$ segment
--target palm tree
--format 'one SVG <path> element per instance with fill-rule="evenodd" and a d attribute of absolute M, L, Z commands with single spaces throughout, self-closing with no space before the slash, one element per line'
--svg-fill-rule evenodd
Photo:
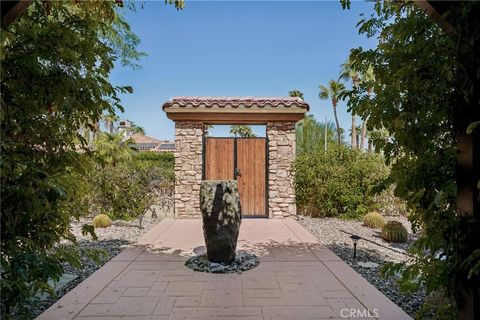
<path fill-rule="evenodd" d="M 143 127 L 136 124 L 133 121 L 127 120 L 130 124 L 130 129 L 132 133 L 141 134 L 141 135 L 145 135 L 145 129 Z"/>
<path fill-rule="evenodd" d="M 210 132 L 208 131 L 211 130 L 214 126 L 211 124 L 205 124 L 204 127 L 204 134 L 207 136 L 209 136 Z"/>
<path fill-rule="evenodd" d="M 241 137 L 246 138 L 252 137 L 256 137 L 251 128 L 249 125 L 232 125 L 230 130 L 230 134 L 234 134 L 236 138 L 237 136 Z"/>
<path fill-rule="evenodd" d="M 114 133 L 114 128 L 115 122 L 119 120 L 119 118 L 117 115 L 110 113 L 102 115 L 102 118 L 105 124 L 105 126 L 109 133 L 112 134 Z"/>
<path fill-rule="evenodd" d="M 358 86 L 360 80 L 359 73 L 358 71 L 354 69 L 352 62 L 349 58 L 346 62 L 341 65 L 341 72 L 340 79 L 347 81 L 351 79 L 352 81 L 352 85 L 354 89 Z M 353 111 L 352 112 L 351 137 L 351 148 L 353 149 L 357 148 L 356 133 L 356 117 Z"/>
<path fill-rule="evenodd" d="M 341 143 L 341 133 L 337 113 L 336 107 L 338 102 L 339 96 L 344 93 L 345 87 L 342 83 L 334 80 L 330 80 L 328 87 L 321 85 L 319 87 L 320 91 L 319 98 L 323 100 L 331 99 L 336 124 L 337 132 L 337 141 L 340 146 Z"/>
<path fill-rule="evenodd" d="M 301 134 L 303 135 L 302 139 L 298 139 L 298 131 L 300 131 L 296 129 L 296 133 L 297 137 L 296 140 L 303 141 L 303 144 L 306 144 L 306 141 L 308 141 L 308 133 L 313 130 L 310 129 L 311 125 L 312 119 L 315 121 L 313 117 L 313 115 L 305 114 L 304 119 L 299 122 L 296 128 L 300 128 Z M 303 92 L 295 89 L 290 91 L 289 92 L 289 96 L 292 97 L 298 97 L 303 100 L 304 97 Z M 301 141 L 300 144 L 301 145 L 297 144 L 297 150 L 301 150 L 306 148 L 305 147 L 301 147 L 302 143 Z"/>
<path fill-rule="evenodd" d="M 304 100 L 304 96 L 302 92 L 298 90 L 294 89 L 295 90 L 289 91 L 289 96 L 292 97 L 298 97 L 303 100 Z"/>
<path fill-rule="evenodd" d="M 374 72 L 372 67 L 369 67 L 366 72 L 362 75 L 361 82 L 363 82 L 367 87 L 367 94 L 369 101 L 373 88 L 373 82 L 375 79 Z M 361 131 L 360 150 L 364 150 L 365 145 L 366 131 L 367 122 L 368 118 L 365 118 L 362 123 Z"/>
<path fill-rule="evenodd" d="M 134 154 L 135 154 L 135 150 L 131 146 L 133 145 L 133 141 L 130 139 L 124 140 L 124 136 L 122 132 L 112 134 L 105 132 L 100 133 L 95 141 L 95 150 L 100 158 L 106 163 L 111 164 L 114 166 L 121 162 L 131 160 Z"/>
<path fill-rule="evenodd" d="M 297 154 L 308 153 L 315 153 L 324 150 L 325 146 L 325 130 L 327 133 L 327 143 L 336 141 L 335 134 L 335 123 L 329 122 L 326 124 L 322 122 L 318 122 L 311 114 L 307 114 L 302 120 L 297 123 L 296 128 L 296 146 Z"/>

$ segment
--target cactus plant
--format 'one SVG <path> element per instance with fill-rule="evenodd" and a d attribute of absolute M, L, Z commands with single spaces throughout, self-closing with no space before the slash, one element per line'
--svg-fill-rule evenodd
<path fill-rule="evenodd" d="M 375 211 L 374 211 L 365 215 L 363 219 L 364 225 L 365 225 L 372 228 L 379 228 L 383 227 L 385 223 L 384 219 L 381 214 Z"/>
<path fill-rule="evenodd" d="M 383 227 L 381 233 L 381 237 L 385 240 L 391 242 L 406 242 L 408 238 L 408 234 L 407 229 L 403 226 L 401 222 L 395 221 L 388 221 Z"/>
<path fill-rule="evenodd" d="M 92 223 L 93 227 L 98 228 L 105 228 L 110 226 L 111 224 L 111 219 L 105 214 L 99 214 L 93 218 Z"/>

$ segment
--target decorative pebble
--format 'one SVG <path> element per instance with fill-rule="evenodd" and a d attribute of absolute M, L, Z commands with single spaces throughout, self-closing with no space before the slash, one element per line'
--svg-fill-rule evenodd
<path fill-rule="evenodd" d="M 387 242 L 380 238 L 380 229 L 373 229 L 363 226 L 363 222 L 352 220 L 345 220 L 334 218 L 317 218 L 303 217 L 298 219 L 299 223 L 317 237 L 319 241 L 327 247 L 357 272 L 411 316 L 415 319 L 415 313 L 419 310 L 425 299 L 426 291 L 425 287 L 420 287 L 419 291 L 411 293 L 401 292 L 394 278 L 390 278 L 386 279 L 380 276 L 379 272 L 383 266 L 388 262 L 401 263 L 407 263 L 411 259 L 406 252 L 416 238 L 415 234 L 412 234 L 411 226 L 407 218 L 403 216 L 387 216 L 385 220 L 396 220 L 401 222 L 407 229 L 409 233 L 409 240 L 405 243 L 400 244 Z M 353 233 L 363 238 L 358 241 L 357 248 L 357 258 L 353 260 L 353 244 L 350 237 Z M 376 268 L 367 268 L 358 264 L 359 261 L 374 263 L 378 265 Z"/>
<path fill-rule="evenodd" d="M 205 272 L 212 273 L 240 273 L 251 269 L 259 265 L 260 261 L 256 255 L 242 251 L 238 251 L 234 260 L 231 264 L 227 265 L 222 264 L 208 261 L 206 254 L 198 255 L 194 256 L 190 258 L 185 262 L 185 266 L 195 271 Z"/>

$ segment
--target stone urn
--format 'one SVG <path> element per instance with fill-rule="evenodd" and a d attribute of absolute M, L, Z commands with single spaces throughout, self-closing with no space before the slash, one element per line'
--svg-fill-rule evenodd
<path fill-rule="evenodd" d="M 200 199 L 200 204 L 203 221 L 203 228 L 207 252 L 208 261 L 225 264 L 230 264 L 235 259 L 237 242 L 241 220 L 241 208 L 237 183 L 237 180 L 205 180 L 201 182 Z"/>

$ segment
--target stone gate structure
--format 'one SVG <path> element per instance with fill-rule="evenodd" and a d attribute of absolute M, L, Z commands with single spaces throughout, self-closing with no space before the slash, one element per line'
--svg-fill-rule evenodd
<path fill-rule="evenodd" d="M 269 218 L 280 218 L 296 215 L 293 162 L 295 158 L 295 125 L 297 121 L 301 120 L 309 109 L 309 105 L 300 98 L 284 97 L 175 97 L 166 102 L 163 106 L 168 118 L 175 121 L 175 213 L 175 218 L 201 218 L 199 202 L 200 194 L 200 186 L 203 175 L 203 150 L 205 135 L 205 124 L 260 124 L 266 125 L 267 148 L 267 210 Z"/>

